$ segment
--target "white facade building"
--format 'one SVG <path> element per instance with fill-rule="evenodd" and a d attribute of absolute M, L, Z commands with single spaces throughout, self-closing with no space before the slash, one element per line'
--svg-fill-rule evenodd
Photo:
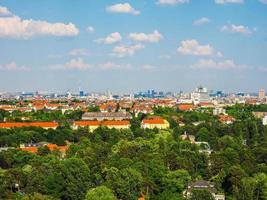
<path fill-rule="evenodd" d="M 267 125 L 267 114 L 263 119 L 262 121 L 263 125 Z"/>

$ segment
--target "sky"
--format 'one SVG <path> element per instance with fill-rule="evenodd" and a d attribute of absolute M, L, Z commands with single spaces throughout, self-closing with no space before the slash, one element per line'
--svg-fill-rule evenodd
<path fill-rule="evenodd" d="M 222 90 L 228 92 L 255 92 L 262 88 L 267 89 L 267 0 L 111 0 L 47 0 L 43 1 L 29 0 L 0 0 L 0 92 L 9 91 L 76 91 L 80 88 L 86 91 L 93 92 L 111 91 L 116 92 L 133 92 L 154 89 L 160 91 L 190 91 L 200 84 L 214 90 Z"/>

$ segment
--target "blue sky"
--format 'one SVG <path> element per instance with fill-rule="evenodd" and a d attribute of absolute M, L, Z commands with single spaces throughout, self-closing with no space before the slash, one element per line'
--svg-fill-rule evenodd
<path fill-rule="evenodd" d="M 190 91 L 201 83 L 211 89 L 233 92 L 238 91 L 254 92 L 261 88 L 267 89 L 267 0 L 130 0 L 126 1 L 116 0 L 48 0 L 44 1 L 28 0 L 0 0 L 0 91 L 31 91 L 40 90 L 57 91 L 76 90 L 80 87 L 87 91 L 99 91 L 130 92 L 151 89 L 170 91 Z"/>

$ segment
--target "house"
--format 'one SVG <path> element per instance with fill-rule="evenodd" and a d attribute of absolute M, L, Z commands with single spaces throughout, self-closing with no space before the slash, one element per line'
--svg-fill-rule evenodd
<path fill-rule="evenodd" d="M 267 116 L 267 112 L 253 112 L 251 113 L 255 116 L 254 117 L 262 119 L 263 118 L 266 116 Z"/>
<path fill-rule="evenodd" d="M 216 116 L 221 114 L 225 115 L 226 114 L 226 110 L 222 107 L 215 107 L 213 111 L 213 115 L 215 115 Z"/>
<path fill-rule="evenodd" d="M 228 115 L 219 115 L 219 120 L 221 123 L 228 124 L 232 124 L 234 121 L 235 120 L 232 116 Z"/>
<path fill-rule="evenodd" d="M 193 135 L 188 135 L 185 131 L 184 134 L 179 137 L 183 140 L 189 140 L 191 144 L 192 143 L 195 143 L 195 136 Z"/>
<path fill-rule="evenodd" d="M 168 121 L 160 117 L 152 117 L 154 118 L 144 119 L 143 122 L 142 120 L 141 127 L 145 129 L 145 128 L 152 129 L 156 128 L 161 129 L 166 129 L 170 127 L 168 126 L 170 126 Z"/>
<path fill-rule="evenodd" d="M 115 112 L 118 107 L 118 104 L 115 102 L 111 102 L 113 101 L 109 102 L 108 102 L 100 105 L 99 107 L 101 112 Z"/>
<path fill-rule="evenodd" d="M 56 122 L 3 122 L 5 123 L 0 123 L 0 128 L 7 129 L 15 128 L 28 127 L 40 127 L 44 129 L 55 129 L 57 128 L 59 124 Z"/>
<path fill-rule="evenodd" d="M 262 120 L 263 125 L 267 125 L 267 114 Z"/>
<path fill-rule="evenodd" d="M 132 117 L 130 113 L 124 112 L 87 112 L 82 115 L 82 120 L 86 120 L 88 121 L 95 120 L 99 121 L 108 120 L 128 120 L 132 119 Z"/>
<path fill-rule="evenodd" d="M 206 190 L 210 192 L 214 198 L 216 200 L 225 200 L 225 195 L 223 194 L 219 194 L 214 184 L 207 181 L 201 180 L 200 181 L 196 181 L 189 184 L 186 191 L 185 192 L 185 197 L 190 198 L 192 194 L 193 190 Z"/>
<path fill-rule="evenodd" d="M 195 106 L 192 104 L 180 104 L 179 106 L 178 104 L 178 109 L 182 111 L 191 111 L 195 109 Z"/>
<path fill-rule="evenodd" d="M 33 153 L 38 153 L 38 148 L 41 147 L 45 147 L 45 146 L 51 151 L 59 151 L 61 153 L 61 157 L 65 157 L 66 153 L 67 149 L 68 151 L 69 146 L 57 146 L 59 145 L 43 142 L 45 143 L 40 143 L 28 145 L 20 145 L 22 146 L 18 149 L 25 151 Z"/>
<path fill-rule="evenodd" d="M 10 113 L 16 110 L 16 106 L 12 105 L 0 105 L 0 110 L 4 110 L 10 112 Z"/>
<path fill-rule="evenodd" d="M 153 114 L 153 110 L 151 105 L 141 104 L 135 104 L 131 110 L 135 115 L 137 117 L 139 113 L 148 114 Z"/>
<path fill-rule="evenodd" d="M 214 108 L 214 104 L 210 102 L 200 102 L 198 105 L 199 107 L 204 108 Z"/>
<path fill-rule="evenodd" d="M 102 121 L 93 120 L 95 121 L 75 121 L 73 124 L 72 128 L 74 129 L 78 129 L 80 127 L 88 127 L 90 132 L 94 131 L 96 129 L 101 126 L 103 126 L 107 127 L 111 129 L 113 128 L 118 129 L 129 129 L 130 127 L 130 121 L 126 120 L 118 121 L 114 120 Z"/>

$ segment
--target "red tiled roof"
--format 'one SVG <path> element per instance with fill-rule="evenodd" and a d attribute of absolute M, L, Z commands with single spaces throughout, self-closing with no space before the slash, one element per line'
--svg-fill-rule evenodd
<path fill-rule="evenodd" d="M 145 119 L 144 118 L 143 123 L 148 124 L 164 124 L 164 122 L 165 124 L 164 119 L 160 118 L 157 118 L 153 119 Z"/>
<path fill-rule="evenodd" d="M 222 122 L 232 121 L 235 119 L 231 116 L 227 115 L 219 115 L 219 120 Z"/>
<path fill-rule="evenodd" d="M 23 147 L 25 148 L 20 148 L 20 150 L 27 151 L 33 153 L 37 153 L 38 152 L 38 148 L 36 147 Z"/>
<path fill-rule="evenodd" d="M 62 152 L 63 152 L 67 151 L 69 147 L 67 146 L 58 146 L 55 144 L 48 144 L 46 145 L 50 151 L 53 151 L 58 150 Z M 21 150 L 26 151 L 33 153 L 37 153 L 38 151 L 38 147 L 26 147 L 22 148 L 18 148 Z"/>
<path fill-rule="evenodd" d="M 58 123 L 54 122 L 6 122 L 4 123 L 0 123 L 0 128 L 6 128 L 23 127 L 31 127 L 29 126 L 37 127 L 50 128 L 54 128 L 58 126 Z"/>
<path fill-rule="evenodd" d="M 123 121 L 110 120 L 108 121 L 76 121 L 75 120 L 74 125 L 79 126 L 102 126 L 100 125 L 105 126 L 112 126 L 119 125 L 117 126 L 124 125 L 129 125 L 130 123 L 130 121 L 123 120 Z"/>
<path fill-rule="evenodd" d="M 188 111 L 193 109 L 196 107 L 192 104 L 180 104 L 179 106 L 178 104 L 178 109 L 184 111 Z"/>

